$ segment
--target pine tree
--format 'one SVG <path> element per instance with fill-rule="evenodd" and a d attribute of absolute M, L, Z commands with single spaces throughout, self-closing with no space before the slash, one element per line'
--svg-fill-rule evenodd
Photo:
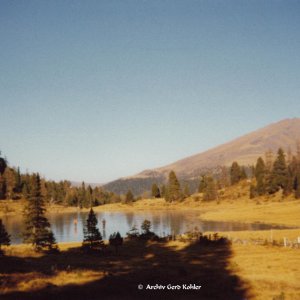
<path fill-rule="evenodd" d="M 245 167 L 241 167 L 240 180 L 244 180 L 248 178 L 247 173 Z"/>
<path fill-rule="evenodd" d="M 273 169 L 271 174 L 271 178 L 269 190 L 269 193 L 273 193 L 277 192 L 280 188 L 284 189 L 287 187 L 288 175 L 285 157 L 284 151 L 280 148 L 278 151 L 276 160 L 274 162 Z"/>
<path fill-rule="evenodd" d="M 1 252 L 1 246 L 5 245 L 8 246 L 10 245 L 10 235 L 8 234 L 2 221 L 2 219 L 0 219 L 0 254 Z"/>
<path fill-rule="evenodd" d="M 296 175 L 295 180 L 294 186 L 295 192 L 295 197 L 296 199 L 300 199 L 300 172 Z"/>
<path fill-rule="evenodd" d="M 97 227 L 98 221 L 94 212 L 92 208 L 91 208 L 89 213 L 88 218 L 86 221 L 86 225 L 84 227 L 83 232 L 84 234 L 83 247 L 86 247 L 90 249 L 101 249 L 104 245 L 101 234 L 98 228 Z"/>
<path fill-rule="evenodd" d="M 15 183 L 14 192 L 19 193 L 23 192 L 22 191 L 22 182 L 21 178 L 20 169 L 18 166 L 16 173 L 15 174 Z"/>
<path fill-rule="evenodd" d="M 7 191 L 6 181 L 3 175 L 0 174 L 0 200 L 2 200 L 6 198 L 6 189 Z"/>
<path fill-rule="evenodd" d="M 151 193 L 153 198 L 160 198 L 161 196 L 160 191 L 157 185 L 157 184 L 154 183 L 152 186 Z"/>
<path fill-rule="evenodd" d="M 3 175 L 7 167 L 7 163 L 5 158 L 0 157 L 0 200 L 4 199 L 6 198 L 7 186 L 5 178 Z M 0 154 L 1 156 L 1 152 L 0 150 Z"/>
<path fill-rule="evenodd" d="M 119 232 L 115 233 L 112 233 L 114 234 L 110 235 L 109 239 L 109 243 L 110 245 L 115 247 L 116 254 L 118 254 L 118 249 L 121 245 L 122 247 L 123 242 L 123 238 L 121 236 Z"/>
<path fill-rule="evenodd" d="M 167 190 L 166 186 L 163 184 L 160 189 L 161 193 L 161 196 L 162 198 L 166 198 Z"/>
<path fill-rule="evenodd" d="M 145 219 L 142 224 L 141 227 L 143 234 L 148 234 L 150 232 L 151 228 L 151 223 L 150 221 Z"/>
<path fill-rule="evenodd" d="M 126 233 L 128 238 L 130 239 L 134 239 L 139 237 L 139 232 L 135 223 L 132 228 L 129 230 L 130 231 Z"/>
<path fill-rule="evenodd" d="M 208 201 L 217 199 L 217 191 L 215 182 L 213 178 L 214 177 L 208 176 L 207 175 L 205 180 L 206 182 L 206 188 L 204 189 L 203 200 Z"/>
<path fill-rule="evenodd" d="M 262 158 L 260 156 L 257 161 L 255 169 L 256 187 L 256 191 L 258 195 L 262 195 L 265 194 L 266 190 L 265 181 L 266 171 L 266 167 L 264 162 Z"/>
<path fill-rule="evenodd" d="M 290 162 L 287 168 L 287 181 L 286 186 L 284 190 L 284 195 L 286 196 L 293 192 L 295 180 L 297 176 L 298 168 L 298 162 L 295 156 L 290 159 Z"/>
<path fill-rule="evenodd" d="M 0 157 L 0 175 L 4 175 L 3 174 L 7 166 L 7 163 L 5 158 Z M 0 150 L 0 154 L 1 156 L 1 152 Z"/>
<path fill-rule="evenodd" d="M 38 173 L 31 176 L 31 182 L 30 191 L 26 206 L 24 211 L 25 229 L 23 234 L 24 242 L 27 243 L 31 243 L 37 251 L 41 250 L 46 249 L 50 250 L 57 249 L 54 236 L 51 230 L 49 221 L 45 216 L 45 212 L 46 212 L 44 200 L 41 194 L 40 178 Z"/>
<path fill-rule="evenodd" d="M 128 203 L 132 203 L 134 200 L 134 196 L 131 190 L 128 190 L 128 192 L 126 194 L 125 202 Z"/>
<path fill-rule="evenodd" d="M 230 169 L 230 173 L 231 185 L 237 184 L 241 179 L 241 169 L 238 163 L 237 162 L 233 162 L 231 167 Z"/>
<path fill-rule="evenodd" d="M 182 199 L 182 194 L 179 181 L 178 180 L 174 171 L 171 171 L 169 174 L 168 186 L 167 191 L 166 200 L 169 202 L 178 201 Z"/>
<path fill-rule="evenodd" d="M 30 175 L 28 174 L 22 176 L 22 193 L 24 198 L 27 199 L 29 198 L 30 192 Z"/>

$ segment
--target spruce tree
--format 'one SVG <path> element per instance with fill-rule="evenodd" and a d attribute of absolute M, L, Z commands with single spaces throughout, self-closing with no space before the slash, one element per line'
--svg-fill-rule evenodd
<path fill-rule="evenodd" d="M 179 181 L 178 180 L 174 171 L 172 171 L 169 173 L 169 177 L 167 191 L 166 200 L 169 202 L 178 201 L 182 199 L 182 194 Z"/>
<path fill-rule="evenodd" d="M 23 192 L 22 191 L 22 183 L 20 171 L 20 168 L 18 167 L 16 172 L 15 173 L 15 183 L 14 192 L 19 193 Z"/>
<path fill-rule="evenodd" d="M 300 199 L 300 172 L 296 175 L 295 180 L 294 186 L 295 192 L 295 197 L 296 199 Z"/>
<path fill-rule="evenodd" d="M 3 175 L 0 174 L 0 200 L 2 200 L 6 198 L 6 194 L 7 188 L 6 181 Z"/>
<path fill-rule="evenodd" d="M 240 180 L 244 180 L 248 178 L 247 173 L 245 167 L 241 167 Z"/>
<path fill-rule="evenodd" d="M 152 186 L 151 193 L 153 198 L 160 198 L 161 196 L 160 191 L 157 185 L 157 184 L 154 183 Z"/>
<path fill-rule="evenodd" d="M 115 247 L 116 254 L 118 254 L 118 249 L 121 245 L 122 247 L 123 242 L 123 238 L 121 236 L 119 232 L 115 233 L 112 233 L 114 234 L 110 235 L 109 239 L 109 243 L 110 245 Z"/>
<path fill-rule="evenodd" d="M 5 170 L 7 166 L 7 164 L 6 159 L 5 159 L 1 157 L 0 158 L 0 175 L 3 175 Z M 1 156 L 1 151 L 0 154 Z"/>
<path fill-rule="evenodd" d="M 262 195 L 265 194 L 266 190 L 265 182 L 266 170 L 265 164 L 262 158 L 260 157 L 259 157 L 256 164 L 255 169 L 256 187 L 256 192 L 258 195 Z"/>
<path fill-rule="evenodd" d="M 39 174 L 33 174 L 31 177 L 31 183 L 30 190 L 28 198 L 27 203 L 24 210 L 24 224 L 25 226 L 23 234 L 24 242 L 27 243 L 31 243 L 37 251 L 45 249 L 52 250 L 57 248 L 54 236 L 51 230 L 49 221 L 45 216 L 46 209 L 43 197 L 41 193 L 41 186 Z"/>
<path fill-rule="evenodd" d="M 5 159 L 1 157 L 0 158 L 0 200 L 5 199 L 6 197 L 7 186 L 6 181 L 4 175 L 3 175 L 7 167 L 7 163 Z M 1 152 L 0 150 L 0 154 L 1 156 Z"/>
<path fill-rule="evenodd" d="M 160 189 L 161 193 L 161 197 L 164 198 L 166 198 L 167 190 L 166 185 L 163 184 Z"/>
<path fill-rule="evenodd" d="M 150 221 L 145 219 L 142 224 L 141 227 L 143 235 L 144 234 L 149 234 L 149 233 L 151 229 L 151 223 Z"/>
<path fill-rule="evenodd" d="M 284 191 L 287 186 L 288 180 L 288 173 L 287 168 L 284 151 L 280 148 L 279 148 L 276 159 L 274 162 L 273 169 L 271 174 L 271 178 L 269 190 L 270 193 L 274 193 L 277 192 L 281 187 Z"/>
<path fill-rule="evenodd" d="M 284 195 L 286 196 L 293 192 L 293 189 L 295 189 L 294 184 L 295 186 L 295 181 L 297 176 L 299 165 L 297 160 L 295 156 L 293 156 L 290 160 L 290 162 L 287 168 L 287 184 L 284 190 Z"/>
<path fill-rule="evenodd" d="M 126 203 L 132 203 L 134 200 L 134 196 L 131 190 L 127 190 L 129 191 L 126 193 L 126 198 L 125 199 Z"/>
<path fill-rule="evenodd" d="M 91 208 L 83 230 L 84 235 L 83 246 L 84 247 L 86 247 L 90 249 L 101 249 L 104 245 L 101 234 L 98 228 L 97 227 L 98 221 L 94 212 L 92 208 Z"/>
<path fill-rule="evenodd" d="M 8 246 L 10 245 L 10 235 L 8 234 L 2 221 L 2 219 L 0 219 L 0 254 L 1 252 L 1 246 L 5 245 Z"/>
<path fill-rule="evenodd" d="M 231 185 L 237 184 L 241 179 L 241 169 L 238 163 L 237 162 L 233 162 L 231 167 L 230 169 L 230 173 Z"/>
<path fill-rule="evenodd" d="M 214 177 L 208 176 L 207 175 L 205 180 L 206 182 L 206 188 L 204 189 L 203 200 L 208 201 L 217 199 L 217 191 L 215 182 L 213 178 Z"/>

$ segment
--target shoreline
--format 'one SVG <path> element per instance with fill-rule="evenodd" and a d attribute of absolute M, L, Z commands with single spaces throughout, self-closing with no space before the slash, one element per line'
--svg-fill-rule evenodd
<path fill-rule="evenodd" d="M 211 202 L 196 201 L 191 197 L 182 202 L 176 203 L 168 203 L 163 199 L 145 199 L 134 202 L 130 204 L 117 203 L 100 205 L 93 208 L 94 212 L 117 212 L 166 211 L 183 211 L 187 212 L 192 211 L 199 214 L 198 218 L 207 221 L 232 222 L 269 224 L 290 227 L 290 229 L 296 228 L 300 228 L 300 200 L 289 198 L 283 201 L 271 201 L 267 199 L 259 199 L 254 201 L 249 199 L 244 198 L 236 200 L 211 201 Z M 0 217 L 10 217 L 17 216 L 22 214 L 24 202 L 14 202 L 9 200 L 1 202 L 0 211 Z M 56 214 L 89 212 L 89 208 L 68 207 L 59 205 L 46 206 L 47 214 Z"/>

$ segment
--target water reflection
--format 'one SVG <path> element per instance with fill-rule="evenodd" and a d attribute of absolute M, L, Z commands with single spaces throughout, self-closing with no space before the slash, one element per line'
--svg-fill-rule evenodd
<path fill-rule="evenodd" d="M 256 223 L 252 224 L 248 224 L 233 222 L 222 222 L 204 221 L 198 218 L 199 212 L 158 211 L 146 211 L 142 212 L 100 212 L 96 213 L 99 229 L 104 239 L 108 238 L 110 234 L 119 231 L 123 237 L 135 224 L 139 230 L 143 221 L 147 219 L 151 221 L 153 231 L 160 236 L 181 234 L 187 231 L 192 231 L 196 226 L 201 232 L 214 231 L 218 232 L 223 231 L 254 230 L 261 230 L 275 228 L 279 229 L 284 227 Z M 76 212 L 74 213 L 67 213 L 49 214 L 48 217 L 57 242 L 83 241 L 83 228 L 89 213 Z M 22 230 L 22 218 L 8 217 L 4 217 L 3 221 L 11 237 L 12 243 L 17 244 L 22 242 L 21 232 Z"/>

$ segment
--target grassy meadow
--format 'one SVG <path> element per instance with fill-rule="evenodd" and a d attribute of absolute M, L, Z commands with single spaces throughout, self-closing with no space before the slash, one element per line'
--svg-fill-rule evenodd
<path fill-rule="evenodd" d="M 218 201 L 203 202 L 200 194 L 196 194 L 179 203 L 168 203 L 163 199 L 145 199 L 129 204 L 116 203 L 95 207 L 94 211 L 160 210 L 164 209 L 197 210 L 201 219 L 221 221 L 262 222 L 288 226 L 294 228 L 279 230 L 239 231 L 218 233 L 233 241 L 231 245 L 205 246 L 189 241 L 175 241 L 151 242 L 126 240 L 118 254 L 108 245 L 104 253 L 90 254 L 82 252 L 79 243 L 59 243 L 61 253 L 48 255 L 35 253 L 28 245 L 16 245 L 5 248 L 5 256 L 0 257 L 0 299 L 137 299 L 148 298 L 193 299 L 267 299 L 275 300 L 290 299 L 300 299 L 300 249 L 280 246 L 284 238 L 295 241 L 300 235 L 300 201 L 291 197 L 283 199 L 280 193 L 267 197 L 248 199 L 249 184 L 245 182 L 221 191 Z M 165 285 L 169 284 L 176 285 L 193 283 L 201 285 L 201 290 L 139 290 L 137 286 L 141 284 L 145 287 L 148 283 Z M 21 212 L 21 205 L 7 201 L 1 203 L 2 214 L 14 215 Z M 65 212 L 77 210 L 76 208 L 56 206 L 48 207 L 49 212 Z M 256 240 L 266 241 L 266 243 L 254 244 Z"/>

